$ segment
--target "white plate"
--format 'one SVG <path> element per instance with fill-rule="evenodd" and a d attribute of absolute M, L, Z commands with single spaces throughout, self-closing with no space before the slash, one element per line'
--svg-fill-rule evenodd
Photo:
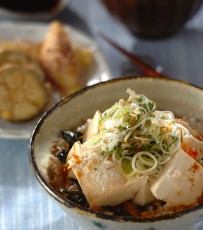
<path fill-rule="evenodd" d="M 104 57 L 95 41 L 73 28 L 68 26 L 64 27 L 68 31 L 71 38 L 75 45 L 88 47 L 93 51 L 95 64 L 93 68 L 91 69 L 91 73 L 84 86 L 87 85 L 91 85 L 99 82 L 108 80 L 112 78 L 109 68 L 106 62 Z M 48 24 L 34 23 L 24 24 L 20 23 L 14 23 L 6 22 L 4 23 L 0 23 L 0 40 L 11 40 L 28 39 L 32 41 L 41 41 L 48 29 Z M 37 122 L 42 114 L 34 119 L 30 120 L 31 121 L 17 123 L 7 122 L 1 119 L 0 120 L 0 138 L 9 138 L 16 139 L 29 138 Z"/>
<path fill-rule="evenodd" d="M 16 19 L 25 20 L 27 19 L 32 20 L 47 20 L 52 18 L 58 14 L 60 12 L 69 4 L 70 0 L 61 0 L 59 5 L 53 9 L 48 11 L 42 12 L 33 12 L 35 13 L 30 12 L 26 13 L 27 12 L 21 12 L 13 10 L 10 10 L 6 8 L 0 7 L 0 18 Z"/>

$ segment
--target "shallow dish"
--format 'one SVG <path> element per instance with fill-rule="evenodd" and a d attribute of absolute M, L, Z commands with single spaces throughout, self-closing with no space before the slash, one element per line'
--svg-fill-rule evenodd
<path fill-rule="evenodd" d="M 91 86 L 81 90 L 70 96 L 63 99 L 44 115 L 38 123 L 33 133 L 30 143 L 29 155 L 30 159 L 30 163 L 35 176 L 40 184 L 44 189 L 62 208 L 70 216 L 86 230 L 100 229 L 111 230 L 138 229 L 142 230 L 147 229 L 159 230 L 166 229 L 191 229 L 193 224 L 199 222 L 203 221 L 203 204 L 199 205 L 187 210 L 163 216 L 152 218 L 133 218 L 125 217 L 117 218 L 112 215 L 89 210 L 79 206 L 57 194 L 54 190 L 48 183 L 48 179 L 45 168 L 47 155 L 50 154 L 50 148 L 55 139 L 57 138 L 60 131 L 65 129 L 70 130 L 80 125 L 82 121 L 93 116 L 94 112 L 97 110 L 103 111 L 121 98 L 126 98 L 126 89 L 131 88 L 137 92 L 145 95 L 156 102 L 158 109 L 163 110 L 171 110 L 178 116 L 191 116 L 197 120 L 199 125 L 199 132 L 203 133 L 203 122 L 202 118 L 203 108 L 202 104 L 203 98 L 203 90 L 185 83 L 173 80 L 162 79 L 129 77 L 125 78 L 117 79 Z"/>
<path fill-rule="evenodd" d="M 89 74 L 88 79 L 85 79 L 84 86 L 93 84 L 98 82 L 107 80 L 111 78 L 110 70 L 103 55 L 95 41 L 86 35 L 72 27 L 68 26 L 64 28 L 69 32 L 71 39 L 75 45 L 79 46 L 83 46 L 88 48 L 93 51 L 93 56 L 95 64 L 91 69 Z M 0 40 L 15 41 L 25 39 L 23 40 L 37 41 L 41 41 L 48 29 L 49 24 L 37 23 L 23 23 L 5 22 L 0 24 L 0 32 L 1 30 Z M 11 123 L 0 119 L 0 138 L 30 138 L 31 133 L 37 121 L 41 115 L 36 117 L 36 118 L 26 122 L 16 123 Z M 58 99 L 57 94 L 54 101 L 56 102 Z"/>

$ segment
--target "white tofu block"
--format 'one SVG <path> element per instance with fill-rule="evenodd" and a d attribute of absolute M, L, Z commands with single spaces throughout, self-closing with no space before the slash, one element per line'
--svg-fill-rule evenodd
<path fill-rule="evenodd" d="M 186 128 L 193 137 L 198 139 L 201 140 L 202 140 L 202 138 L 198 132 L 190 127 L 190 125 L 186 122 L 180 119 L 176 119 L 176 122 L 180 124 Z"/>
<path fill-rule="evenodd" d="M 196 130 L 192 129 L 188 123 L 182 120 L 178 119 L 176 119 L 176 122 L 180 124 L 186 128 L 189 132 L 191 134 L 183 138 L 183 140 L 184 150 L 188 153 L 190 153 L 192 151 L 197 153 L 197 155 L 195 159 L 198 161 L 202 159 L 203 157 L 203 140 L 202 138 Z"/>
<path fill-rule="evenodd" d="M 150 188 L 150 184 L 148 183 L 146 183 L 136 194 L 132 199 L 133 203 L 135 203 L 135 204 L 143 206 L 151 202 L 156 199 L 152 193 Z"/>
<path fill-rule="evenodd" d="M 151 186 L 151 190 L 153 194 L 156 198 L 167 202 L 169 206 L 186 205 L 190 205 L 195 204 L 198 198 L 202 195 L 203 191 L 203 168 L 192 158 L 186 153 L 182 150 L 174 155 L 170 161 L 166 164 L 163 172 Z"/>
<path fill-rule="evenodd" d="M 202 159 L 203 157 L 203 141 L 201 141 L 195 138 L 191 135 L 187 135 L 189 136 L 183 138 L 183 142 L 184 150 L 188 153 L 192 152 L 196 153 L 195 155 L 197 154 L 196 158 L 194 159 L 198 161 Z"/>
<path fill-rule="evenodd" d="M 113 206 L 121 203 L 132 198 L 148 180 L 145 177 L 139 178 L 128 179 L 123 176 L 120 171 L 117 164 L 105 159 L 101 154 L 92 149 L 88 149 L 84 144 L 82 145 L 78 142 L 76 142 L 69 153 L 68 158 L 68 162 L 70 167 L 74 172 L 79 183 L 86 198 L 88 202 L 91 207 L 98 206 L 102 206 L 109 205 Z"/>
<path fill-rule="evenodd" d="M 98 133 L 98 125 L 99 119 L 101 116 L 101 114 L 98 110 L 94 115 L 94 116 L 90 121 L 88 125 L 87 129 L 84 134 L 83 137 L 83 142 L 86 142 L 89 138 Z"/>

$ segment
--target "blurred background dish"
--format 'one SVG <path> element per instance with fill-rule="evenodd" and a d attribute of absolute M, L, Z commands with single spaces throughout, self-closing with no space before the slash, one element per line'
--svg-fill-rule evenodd
<path fill-rule="evenodd" d="M 83 86 L 90 85 L 101 81 L 105 81 L 112 78 L 110 72 L 109 68 L 98 46 L 94 40 L 78 31 L 72 27 L 65 26 L 65 31 L 69 32 L 70 38 L 74 45 L 78 46 L 85 47 L 91 50 L 93 54 L 93 64 L 90 69 L 86 78 L 83 79 Z M 16 41 L 24 39 L 31 41 L 41 41 L 48 29 L 48 24 L 32 23 L 20 23 L 6 22 L 0 24 L 0 29 L 1 33 L 0 40 L 12 41 Z M 45 112 L 52 104 L 48 104 L 40 114 L 34 118 L 30 120 L 17 123 L 10 122 L 0 119 L 0 138 L 29 138 L 32 131 L 38 120 L 44 111 Z M 61 96 L 57 92 L 52 94 L 53 99 L 52 103 L 58 101 Z"/>
<path fill-rule="evenodd" d="M 28 0 L 30 1 L 24 0 L 3 0 L 1 1 L 0 2 L 0 18 L 17 19 L 24 20 L 22 19 L 37 20 L 47 20 L 52 18 L 58 14 L 60 12 L 69 4 L 70 0 L 42 0 L 44 1 L 36 0 Z"/>
<path fill-rule="evenodd" d="M 159 38 L 171 36 L 184 26 L 184 25 L 198 10 L 202 4 L 202 0 L 167 0 L 163 1 L 159 0 L 149 0 L 145 1 L 141 0 L 104 0 L 100 0 L 106 8 L 107 8 L 111 15 L 118 19 L 135 35 L 140 37 L 149 38 Z"/>

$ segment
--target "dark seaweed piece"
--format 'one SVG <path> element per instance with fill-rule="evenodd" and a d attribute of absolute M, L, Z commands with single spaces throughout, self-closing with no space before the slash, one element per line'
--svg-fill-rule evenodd
<path fill-rule="evenodd" d="M 67 141 L 69 145 L 69 149 L 71 149 L 71 148 L 76 141 L 78 141 L 82 142 L 82 133 L 78 132 L 69 131 L 67 130 L 63 130 L 62 132 L 61 130 L 61 135 L 63 139 Z"/>
<path fill-rule="evenodd" d="M 83 207 L 85 207 L 89 208 L 89 205 L 79 185 L 75 180 L 71 180 L 73 181 L 73 185 L 70 186 L 67 190 L 63 189 L 60 190 L 61 193 L 65 193 L 64 194 L 68 200 L 69 200 Z"/>
<path fill-rule="evenodd" d="M 67 196 L 66 196 L 68 200 L 70 200 L 75 203 L 83 207 L 87 207 L 88 209 L 89 205 L 84 195 L 81 191 L 67 191 Z"/>
<path fill-rule="evenodd" d="M 61 163 L 65 164 L 66 162 L 67 157 L 69 150 L 65 149 L 60 150 L 62 151 L 57 152 L 56 156 L 60 161 Z"/>
<path fill-rule="evenodd" d="M 161 205 L 161 207 L 165 205 L 167 203 L 165 201 L 157 200 L 158 201 L 151 202 L 150 205 L 152 206 L 153 210 L 157 210 Z"/>
<path fill-rule="evenodd" d="M 148 205 L 140 206 L 141 205 L 136 205 L 136 208 L 138 212 L 143 212 L 147 210 Z"/>

